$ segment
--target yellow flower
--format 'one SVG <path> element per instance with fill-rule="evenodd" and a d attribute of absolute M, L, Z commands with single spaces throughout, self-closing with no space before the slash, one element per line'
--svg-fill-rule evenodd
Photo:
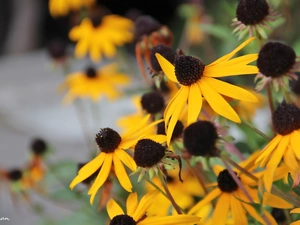
<path fill-rule="evenodd" d="M 123 165 L 122 162 L 129 168 L 133 171 L 137 170 L 134 160 L 124 151 L 131 148 L 137 143 L 139 139 L 144 138 L 151 138 L 159 142 L 165 142 L 167 138 L 163 135 L 146 135 L 148 129 L 162 121 L 160 120 L 154 122 L 147 126 L 144 126 L 149 122 L 150 115 L 147 115 L 140 123 L 130 129 L 121 136 L 117 132 L 110 128 L 105 128 L 100 130 L 95 139 L 97 144 L 101 151 L 99 155 L 80 169 L 78 172 L 78 174 L 70 184 L 70 188 L 73 189 L 76 185 L 84 180 L 90 176 L 96 171 L 100 168 L 99 173 L 88 193 L 91 197 L 90 202 L 92 204 L 99 188 L 101 187 L 108 177 L 113 164 L 115 173 L 122 187 L 129 192 L 133 191 L 132 190 L 132 185 Z"/>
<path fill-rule="evenodd" d="M 298 213 L 299 215 L 300 211 L 300 208 L 294 208 L 294 209 L 289 212 L 292 213 Z M 289 225 L 300 225 L 300 220 L 297 221 L 293 222 Z"/>
<path fill-rule="evenodd" d="M 262 167 L 266 169 L 263 178 L 264 184 L 267 191 L 270 191 L 273 183 L 275 172 L 283 157 L 285 163 L 294 170 L 298 168 L 298 160 L 300 160 L 300 151 L 299 153 L 300 143 L 299 141 L 300 137 L 300 109 L 294 105 L 291 104 L 281 103 L 274 112 L 272 117 L 273 121 L 273 127 L 277 134 L 260 153 L 256 160 L 256 164 L 258 164 Z"/>
<path fill-rule="evenodd" d="M 190 210 L 189 214 L 195 214 L 199 210 L 205 205 L 211 202 L 218 197 L 212 218 L 212 224 L 225 225 L 229 215 L 231 211 L 231 213 L 234 224 L 240 224 L 247 225 L 248 223 L 246 212 L 262 224 L 266 224 L 266 223 L 251 204 L 249 198 L 245 194 L 241 188 L 237 185 L 227 169 L 224 169 L 222 166 L 216 165 L 213 168 L 215 175 L 219 177 L 217 178 L 218 182 L 212 184 L 209 186 L 217 186 Z M 254 203 L 259 203 L 258 192 L 257 188 L 252 187 L 258 185 L 258 181 L 256 181 L 250 178 L 245 174 L 241 172 L 239 173 L 235 172 L 238 178 L 250 197 Z M 264 192 L 262 204 L 274 207 L 290 208 L 293 206 L 284 200 L 270 193 Z M 268 220 L 272 224 L 277 224 L 273 217 L 272 217 L 270 213 L 265 210 L 263 212 Z M 256 178 L 260 177 L 262 173 L 257 173 L 252 175 L 256 177 Z M 239 164 L 243 166 L 243 163 Z"/>
<path fill-rule="evenodd" d="M 125 213 L 119 205 L 112 199 L 108 202 L 107 207 L 108 214 L 111 220 L 109 224 L 111 225 L 120 224 L 125 224 L 148 225 L 191 225 L 200 223 L 200 218 L 196 216 L 188 215 L 182 215 L 184 214 L 179 215 L 163 216 L 150 217 L 146 215 L 148 208 L 154 203 L 155 199 L 156 192 L 152 192 L 145 195 L 139 203 L 137 193 L 131 193 L 127 199 L 126 204 L 127 212 Z"/>
<path fill-rule="evenodd" d="M 92 6 L 95 2 L 95 0 L 49 0 L 49 8 L 50 14 L 54 17 L 63 16 L 67 15 L 70 11 L 77 11 L 81 8 L 84 7 L 88 7 Z"/>
<path fill-rule="evenodd" d="M 94 26 L 92 22 L 89 18 L 85 18 L 80 25 L 73 27 L 69 34 L 70 39 L 77 42 L 75 49 L 75 56 L 79 58 L 83 58 L 89 51 L 90 56 L 93 61 L 98 61 L 102 59 L 102 54 L 109 58 L 115 57 L 116 53 L 116 46 L 122 46 L 126 43 L 133 41 L 133 31 L 134 23 L 130 20 L 126 18 L 122 17 L 118 15 L 109 15 L 103 17 L 99 25 Z"/>
<path fill-rule="evenodd" d="M 231 58 L 241 49 L 255 38 L 250 38 L 230 53 L 222 57 L 210 64 L 206 66 L 198 58 L 189 56 L 180 56 L 175 59 L 175 66 L 173 65 L 158 53 L 156 55 L 160 65 L 167 77 L 172 81 L 180 84 L 181 87 L 177 93 L 169 103 L 164 112 L 164 117 L 166 124 L 168 140 L 168 144 L 169 144 L 174 127 L 187 101 L 188 103 L 188 121 L 188 125 L 196 121 L 202 108 L 202 95 L 215 112 L 235 122 L 240 123 L 241 121 L 238 115 L 228 103 L 221 95 L 224 95 L 235 99 L 252 102 L 257 102 L 257 98 L 249 92 L 239 87 L 227 83 L 215 78 L 245 74 L 255 74 L 259 72 L 256 66 L 248 65 L 247 64 L 257 60 L 257 54 L 250 54 L 232 59 Z"/>
<path fill-rule="evenodd" d="M 105 66 L 104 66 L 96 71 L 93 67 L 88 68 L 85 72 L 76 72 L 68 75 L 63 83 L 59 86 L 58 90 L 63 90 L 68 89 L 68 93 L 63 100 L 64 103 L 69 103 L 73 101 L 79 97 L 85 97 L 90 98 L 94 101 L 98 101 L 102 96 L 106 96 L 109 100 L 113 100 L 121 95 L 117 88 L 118 86 L 128 84 L 130 80 L 128 75 L 121 73 L 117 72 L 117 64 L 110 64 Z"/>

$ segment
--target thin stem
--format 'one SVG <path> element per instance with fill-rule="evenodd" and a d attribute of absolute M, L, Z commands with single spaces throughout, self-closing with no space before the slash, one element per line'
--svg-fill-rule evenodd
<path fill-rule="evenodd" d="M 205 183 L 202 178 L 198 172 L 195 168 L 191 166 L 190 161 L 187 159 L 185 159 L 186 162 L 189 168 L 197 179 L 199 183 L 202 187 L 205 194 L 208 194 L 207 187 L 206 189 Z"/>
<path fill-rule="evenodd" d="M 255 132 L 262 137 L 269 141 L 272 139 L 273 138 L 271 138 L 261 131 L 254 127 L 248 122 L 245 120 L 241 118 L 241 119 L 244 124 Z"/>
<path fill-rule="evenodd" d="M 266 85 L 266 87 L 268 98 L 269 107 L 271 112 L 272 115 L 274 111 L 273 97 L 271 87 L 271 83 L 268 82 Z"/>
<path fill-rule="evenodd" d="M 291 196 L 283 192 L 276 187 L 274 186 L 272 187 L 272 191 L 275 195 L 279 195 L 278 196 L 283 198 L 294 205 L 294 206 L 299 207 L 300 207 L 300 204 L 299 199 L 298 199 L 293 196 Z"/>
<path fill-rule="evenodd" d="M 169 190 L 167 185 L 160 170 L 158 170 L 158 176 L 160 179 L 162 184 L 167 196 L 168 196 L 168 198 L 171 202 L 174 208 L 178 214 L 182 214 L 181 208 L 178 205 L 175 201 Z"/>
<path fill-rule="evenodd" d="M 145 177 L 146 181 L 148 182 L 156 189 L 167 198 L 168 198 L 167 194 L 159 187 L 146 176 Z"/>

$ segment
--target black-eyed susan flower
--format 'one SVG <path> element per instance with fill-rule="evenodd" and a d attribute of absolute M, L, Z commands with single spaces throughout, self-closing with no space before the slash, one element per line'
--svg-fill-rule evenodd
<path fill-rule="evenodd" d="M 277 134 L 260 153 L 256 160 L 256 164 L 258 164 L 262 167 L 266 169 L 263 177 L 265 187 L 267 191 L 270 191 L 272 186 L 276 169 L 283 158 L 287 165 L 291 165 L 300 160 L 299 150 L 300 146 L 300 109 L 293 104 L 288 104 L 284 102 L 279 104 L 272 116 L 273 125 L 274 129 Z M 297 162 L 295 166 L 297 167 Z"/>
<path fill-rule="evenodd" d="M 112 167 L 114 168 L 115 174 L 119 181 L 121 185 L 126 191 L 131 192 L 132 190 L 132 185 L 124 167 L 123 163 L 134 172 L 136 169 L 136 164 L 129 154 L 124 151 L 129 149 L 136 145 L 139 140 L 145 137 L 149 137 L 159 142 L 166 142 L 166 137 L 162 135 L 147 135 L 146 131 L 153 126 L 160 122 L 159 120 L 154 122 L 147 126 L 144 126 L 149 122 L 150 115 L 147 115 L 140 123 L 136 125 L 127 131 L 122 135 L 110 128 L 105 128 L 100 130 L 95 139 L 101 153 L 91 161 L 81 168 L 78 172 L 78 174 L 70 184 L 70 188 L 73 189 L 76 185 L 84 180 L 93 174 L 97 170 L 100 168 L 100 170 L 96 179 L 90 189 L 88 193 L 91 197 L 90 202 L 92 204 L 99 188 L 104 184 L 108 177 Z"/>
<path fill-rule="evenodd" d="M 162 94 L 156 91 L 151 91 L 153 92 L 148 92 L 142 95 L 141 100 L 141 105 L 144 110 L 148 113 L 151 114 L 155 114 L 160 112 L 164 109 L 165 105 L 165 102 L 163 97 Z"/>
<path fill-rule="evenodd" d="M 257 62 L 257 66 L 259 70 L 259 74 L 257 75 L 255 79 L 261 79 L 257 85 L 257 90 L 262 90 L 266 84 L 273 81 L 276 91 L 279 87 L 284 88 L 288 87 L 286 79 L 291 79 L 298 80 L 298 76 L 294 73 L 300 70 L 300 64 L 299 57 L 297 57 L 295 51 L 289 46 L 285 44 L 278 42 L 267 42 L 261 49 L 258 56 Z"/>
<path fill-rule="evenodd" d="M 49 0 L 49 8 L 50 14 L 54 17 L 63 16 L 67 15 L 70 11 L 77 11 L 79 10 L 83 7 L 88 7 L 92 6 L 95 2 L 95 0 Z"/>
<path fill-rule="evenodd" d="M 87 18 L 83 19 L 80 25 L 73 27 L 70 32 L 69 36 L 71 40 L 77 42 L 75 49 L 75 56 L 79 58 L 83 58 L 88 52 L 92 60 L 96 62 L 101 60 L 103 54 L 106 57 L 111 58 L 116 55 L 116 47 L 121 46 L 132 41 L 133 39 L 133 27 L 134 25 L 132 21 L 126 18 L 122 17 L 118 15 L 108 15 L 104 16 L 98 24 L 94 24 L 91 19 Z"/>
<path fill-rule="evenodd" d="M 152 204 L 155 200 L 156 192 L 151 192 L 143 196 L 139 202 L 137 193 L 131 193 L 128 197 L 126 202 L 126 206 L 127 212 L 126 210 L 126 214 L 119 205 L 112 199 L 108 202 L 107 207 L 108 214 L 111 220 L 109 225 L 167 225 L 191 225 L 200 223 L 200 218 L 196 216 L 188 215 L 184 215 L 158 216 L 150 217 L 152 216 L 147 216 L 147 211 Z"/>
<path fill-rule="evenodd" d="M 94 101 L 98 101 L 102 96 L 106 96 L 110 100 L 115 99 L 121 95 L 121 92 L 117 88 L 124 85 L 128 84 L 130 80 L 128 76 L 123 73 L 117 72 L 117 64 L 108 64 L 96 70 L 92 67 L 88 67 L 85 72 L 77 72 L 70 74 L 66 77 L 64 82 L 57 88 L 60 90 L 69 90 L 63 100 L 64 103 L 69 103 L 73 102 L 77 98 L 89 98 Z"/>
<path fill-rule="evenodd" d="M 177 57 L 173 65 L 158 53 L 157 56 L 159 62 L 168 79 L 174 82 L 179 83 L 180 89 L 167 106 L 164 113 L 164 118 L 167 128 L 168 144 L 170 143 L 170 139 L 175 125 L 187 102 L 188 102 L 187 123 L 188 125 L 196 121 L 200 113 L 202 106 L 202 95 L 206 100 L 215 112 L 235 122 L 240 123 L 241 121 L 237 114 L 221 95 L 229 96 L 229 97 L 240 100 L 253 102 L 257 102 L 257 98 L 249 92 L 241 88 L 222 81 L 215 78 L 246 74 L 254 74 L 258 72 L 257 66 L 247 65 L 257 59 L 257 54 L 250 54 L 232 59 L 235 54 L 255 38 L 250 38 L 230 53 L 220 58 L 207 66 L 199 59 L 195 57 L 182 55 Z"/>
<path fill-rule="evenodd" d="M 240 0 L 237 7 L 236 12 L 236 17 L 233 21 L 232 25 L 237 26 L 233 32 L 239 34 L 239 40 L 248 34 L 251 36 L 255 36 L 257 32 L 261 37 L 267 39 L 267 34 L 265 30 L 266 27 L 269 28 L 268 22 L 275 21 L 279 15 L 270 8 L 266 0 Z"/>
<path fill-rule="evenodd" d="M 235 224 L 239 224 L 248 225 L 247 213 L 257 221 L 263 224 L 278 224 L 267 210 L 262 209 L 265 216 L 269 223 L 266 223 L 263 218 L 250 203 L 260 203 L 258 195 L 258 189 L 254 187 L 258 185 L 258 181 L 256 181 L 241 172 L 234 172 L 243 186 L 244 190 L 241 189 L 231 175 L 228 170 L 218 165 L 213 166 L 213 170 L 217 178 L 217 182 L 210 185 L 211 186 L 217 186 L 212 190 L 202 200 L 195 204 L 189 212 L 189 214 L 194 214 L 205 205 L 211 202 L 218 197 L 212 217 L 212 224 L 225 225 L 230 213 Z M 284 200 L 270 193 L 265 192 L 263 198 L 262 203 L 263 205 L 276 206 L 283 208 L 290 208 L 293 206 Z M 261 176 L 261 173 L 252 174 L 257 178 Z M 243 161 L 240 165 L 244 165 Z M 246 191 L 247 195 L 243 192 Z"/>
<path fill-rule="evenodd" d="M 292 213 L 290 214 L 295 213 L 299 214 L 300 212 L 300 208 L 295 208 L 289 212 Z M 300 220 L 298 220 L 296 221 L 291 223 L 290 225 L 300 225 Z"/>

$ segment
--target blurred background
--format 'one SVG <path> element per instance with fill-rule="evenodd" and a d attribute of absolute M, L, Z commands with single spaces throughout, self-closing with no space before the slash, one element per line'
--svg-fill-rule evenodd
<path fill-rule="evenodd" d="M 47 141 L 55 151 L 50 160 L 54 161 L 59 159 L 76 160 L 86 160 L 88 151 L 77 115 L 76 109 L 71 105 L 61 105 L 62 94 L 57 92 L 56 88 L 64 80 L 63 71 L 52 64 L 47 48 L 52 41 L 58 39 L 68 43 L 68 49 L 72 53 L 74 43 L 69 42 L 68 33 L 74 24 L 78 15 L 72 14 L 64 17 L 52 18 L 49 13 L 47 0 L 0 0 L 0 7 L 0 156 L 0 168 L 11 169 L 21 167 L 29 156 L 29 146 L 32 138 L 39 137 Z M 111 12 L 134 18 L 138 15 L 145 14 L 151 15 L 163 24 L 169 25 L 174 31 L 179 36 L 185 20 L 180 15 L 179 5 L 187 1 L 179 0 L 162 0 L 142 1 L 120 0 L 98 0 L 101 4 L 108 8 Z M 206 29 L 210 46 L 215 47 L 228 43 L 221 52 L 226 49 L 232 49 L 237 43 L 236 37 L 232 34 L 231 21 L 235 16 L 235 10 L 238 0 L 220 0 L 208 1 L 198 1 L 203 7 L 210 23 L 216 25 Z M 294 47 L 296 53 L 300 56 L 300 1 L 294 0 L 272 0 L 271 2 L 286 19 L 285 23 L 272 34 L 273 39 L 283 40 Z M 40 218 L 33 213 L 33 209 L 26 201 L 18 200 L 13 204 L 9 191 L 4 184 L 0 184 L 0 217 L 8 217 L 11 221 L 0 221 L 0 224 L 38 224 Z M 109 126 L 115 126 L 115 121 L 119 116 L 133 111 L 133 106 L 128 103 L 128 99 L 124 98 L 116 104 L 110 104 L 105 100 L 101 102 L 100 112 L 102 116 L 99 122 L 102 127 Z M 33 194 L 32 198 L 38 200 L 45 208 L 44 214 L 50 217 L 62 218 L 70 214 L 69 208 L 55 203 Z M 71 71 L 81 70 L 90 61 L 86 60 L 75 60 L 72 66 Z M 201 53 L 206 51 L 201 45 L 196 47 Z M 175 42 L 175 47 L 180 42 L 179 38 Z M 133 45 L 127 49 L 132 51 Z"/>

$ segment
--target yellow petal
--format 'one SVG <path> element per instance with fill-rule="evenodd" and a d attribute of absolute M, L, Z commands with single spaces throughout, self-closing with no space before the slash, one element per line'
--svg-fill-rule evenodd
<path fill-rule="evenodd" d="M 202 107 L 202 95 L 198 85 L 196 84 L 192 84 L 191 86 L 190 84 L 188 99 L 188 119 L 187 126 L 191 124 L 192 123 L 196 122 Z"/>
<path fill-rule="evenodd" d="M 300 208 L 295 208 L 291 210 L 290 213 L 300 213 Z"/>
<path fill-rule="evenodd" d="M 98 175 L 92 186 L 89 191 L 88 194 L 91 195 L 90 202 L 92 204 L 99 188 L 101 187 L 106 180 L 110 172 L 111 167 L 112 163 L 112 161 L 113 153 L 110 153 L 106 154 L 104 162 Z"/>
<path fill-rule="evenodd" d="M 262 161 L 260 166 L 263 167 L 264 167 L 269 158 L 273 151 L 277 146 L 280 141 L 281 141 L 282 137 L 281 135 L 277 135 L 276 137 L 271 140 L 268 144 L 261 152 L 255 163 L 260 163 L 258 162 Z"/>
<path fill-rule="evenodd" d="M 291 133 L 291 138 L 290 143 L 291 147 L 295 154 L 298 160 L 300 160 L 300 131 L 298 130 L 296 130 Z"/>
<path fill-rule="evenodd" d="M 288 209 L 293 207 L 293 205 L 279 197 L 275 195 L 268 192 L 265 192 L 263 196 L 263 205 L 271 206 L 272 207 L 284 209 Z"/>
<path fill-rule="evenodd" d="M 200 218 L 196 216 L 188 215 L 173 215 L 169 216 L 163 216 L 149 217 L 142 221 L 137 224 L 139 225 L 190 225 L 197 224 L 200 222 Z"/>
<path fill-rule="evenodd" d="M 250 205 L 246 203 L 242 203 L 243 206 L 248 213 L 255 219 L 259 222 L 263 224 L 265 224 L 264 220 L 262 219 L 261 215 L 259 215 L 257 211 Z"/>
<path fill-rule="evenodd" d="M 141 123 L 136 124 L 130 129 L 122 135 L 121 134 L 122 140 L 125 140 L 130 136 L 136 132 L 141 128 L 145 126 L 148 122 L 151 115 L 152 114 L 148 114 L 139 122 Z"/>
<path fill-rule="evenodd" d="M 205 79 L 201 79 L 199 83 L 199 85 L 203 94 L 204 97 L 207 101 L 213 110 L 220 115 L 232 121 L 237 123 L 241 123 L 241 121 L 238 115 L 237 114 L 229 104 L 224 99 L 219 93 L 209 86 Z"/>
<path fill-rule="evenodd" d="M 227 193 L 222 193 L 219 198 L 215 207 L 215 209 L 213 213 L 212 222 L 212 224 L 225 225 L 228 216 L 230 205 L 230 200 L 231 194 Z"/>
<path fill-rule="evenodd" d="M 117 157 L 129 168 L 133 171 L 135 171 L 137 167 L 135 162 L 130 155 L 123 150 L 119 149 L 116 149 L 118 150 L 114 150 L 116 151 L 114 152 Z"/>
<path fill-rule="evenodd" d="M 204 80 L 215 90 L 221 94 L 235 99 L 252 102 L 256 102 L 258 101 L 257 97 L 248 91 L 244 89 L 239 87 L 222 81 L 217 79 L 212 78 L 208 78 Z"/>
<path fill-rule="evenodd" d="M 233 196 L 231 196 L 230 199 L 230 205 L 233 218 L 235 224 L 247 224 L 247 218 L 244 210 L 240 201 L 238 200 Z"/>
<path fill-rule="evenodd" d="M 136 210 L 132 215 L 133 219 L 136 221 L 137 221 L 141 218 L 146 214 L 146 212 L 153 203 L 155 199 L 156 198 L 154 198 L 157 193 L 158 192 L 155 191 L 148 193 L 145 195 L 143 197 L 140 201 L 140 202 Z"/>
<path fill-rule="evenodd" d="M 175 69 L 173 65 L 166 59 L 158 53 L 155 54 L 155 55 L 163 71 L 168 78 L 169 79 L 174 82 L 177 82 L 178 84 L 178 81 L 175 74 Z"/>
<path fill-rule="evenodd" d="M 72 182 L 71 181 L 70 188 L 72 189 L 79 183 L 81 182 L 93 174 L 96 170 L 100 168 L 104 161 L 106 153 L 101 153 L 91 161 L 84 166 L 79 170 L 78 174 Z"/>
<path fill-rule="evenodd" d="M 200 201 L 193 206 L 190 210 L 188 214 L 194 214 L 198 211 L 205 205 L 209 203 L 214 199 L 220 195 L 222 193 L 219 188 L 215 188 L 215 189 L 211 191 Z"/>
<path fill-rule="evenodd" d="M 224 167 L 220 165 L 214 165 L 212 169 L 213 169 L 215 175 L 218 176 L 220 172 L 224 170 Z"/>
<path fill-rule="evenodd" d="M 297 171 L 299 167 L 299 164 L 295 156 L 295 155 L 290 146 L 289 145 L 285 153 L 284 154 L 284 161 L 287 166 L 288 164 L 288 167 L 295 171 Z M 277 175 L 277 170 L 276 173 Z"/>
<path fill-rule="evenodd" d="M 278 166 L 289 143 L 290 137 L 288 134 L 287 136 L 283 136 L 277 148 L 274 152 L 272 156 L 267 164 L 266 170 L 263 179 L 264 177 L 264 184 L 267 192 L 270 192 L 271 190 L 272 185 L 276 169 Z"/>
<path fill-rule="evenodd" d="M 268 222 L 268 225 L 278 225 L 278 224 L 273 216 L 266 210 L 263 211 L 265 212 L 263 212 Z"/>
<path fill-rule="evenodd" d="M 215 67 L 229 67 L 239 65 L 246 65 L 254 61 L 258 58 L 258 54 L 248 54 L 243 56 L 237 57 L 236 58 L 226 61 L 224 61 L 220 63 L 213 65 Z M 209 64 L 208 67 L 210 66 Z"/>
<path fill-rule="evenodd" d="M 235 65 L 237 66 L 225 67 L 216 67 L 212 66 L 210 67 L 206 67 L 203 73 L 203 76 L 208 77 L 218 77 L 235 76 L 240 75 L 257 74 L 259 71 L 257 67 L 256 66 L 248 65 Z"/>
<path fill-rule="evenodd" d="M 300 220 L 297 221 L 293 222 L 289 225 L 300 225 Z"/>
<path fill-rule="evenodd" d="M 146 135 L 146 136 L 142 138 L 146 139 L 150 139 L 161 144 L 166 142 L 167 140 L 167 136 L 165 135 Z"/>
<path fill-rule="evenodd" d="M 127 199 L 126 204 L 127 211 L 127 215 L 132 216 L 136 210 L 136 209 L 138 205 L 138 197 L 136 192 L 132 193 L 131 192 Z"/>
<path fill-rule="evenodd" d="M 127 174 L 123 165 L 117 156 L 113 156 L 113 160 L 115 173 L 121 185 L 126 191 L 131 192 L 132 192 L 132 185 L 130 180 Z"/>
<path fill-rule="evenodd" d="M 113 219 L 115 216 L 120 215 L 124 215 L 124 213 L 121 207 L 112 199 L 110 199 L 107 204 L 107 211 L 110 218 L 111 219 Z"/>

